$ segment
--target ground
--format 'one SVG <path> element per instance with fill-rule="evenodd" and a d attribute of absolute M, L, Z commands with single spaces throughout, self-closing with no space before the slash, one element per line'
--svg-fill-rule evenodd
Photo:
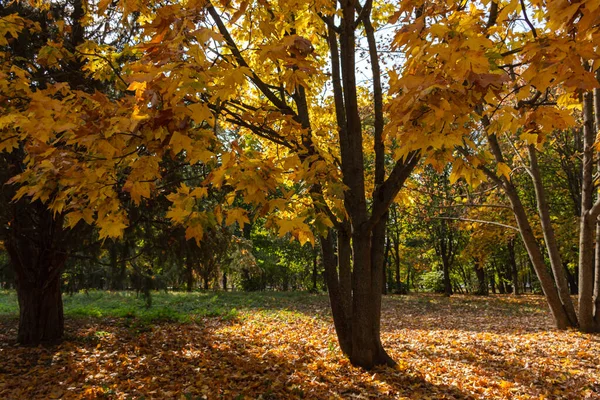
<path fill-rule="evenodd" d="M 65 296 L 67 340 L 60 346 L 29 348 L 16 345 L 16 305 L 13 293 L 0 293 L 0 399 L 82 398 L 273 399 L 301 398 L 312 399 L 357 398 L 468 399 L 600 399 L 600 336 L 554 330 L 543 298 L 536 296 L 444 297 L 423 294 L 384 297 L 383 344 L 398 363 L 397 369 L 383 368 L 367 372 L 351 366 L 341 353 L 337 344 L 326 296 L 301 293 L 183 293 L 155 294 L 150 310 L 134 294 L 95 292 Z"/>

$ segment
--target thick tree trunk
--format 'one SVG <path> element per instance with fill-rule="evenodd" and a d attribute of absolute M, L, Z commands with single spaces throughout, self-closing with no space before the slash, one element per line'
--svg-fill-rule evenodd
<path fill-rule="evenodd" d="M 64 322 L 61 289 L 61 276 L 67 257 L 66 252 L 62 251 L 62 217 L 57 215 L 57 220 L 53 219 L 51 212 L 41 203 L 28 204 L 23 202 L 14 205 L 14 216 L 5 245 L 15 274 L 15 280 L 20 311 L 18 342 L 25 345 L 37 345 L 41 343 L 56 343 L 62 340 L 64 329 Z"/>
<path fill-rule="evenodd" d="M 332 231 L 326 236 L 319 236 L 321 246 L 325 277 L 336 332 L 341 349 L 343 353 L 348 356 L 352 353 L 351 334 L 352 329 L 350 322 L 352 318 L 351 314 L 351 310 L 347 305 L 350 301 L 350 294 L 343 293 L 338 272 L 338 264 L 341 260 L 340 254 L 338 248 L 338 257 L 336 257 L 335 246 L 335 242 Z M 340 264 L 339 268 L 340 272 L 344 267 Z"/>
<path fill-rule="evenodd" d="M 20 312 L 19 325 L 17 341 L 22 344 L 27 345 L 36 345 L 42 343 L 57 343 L 62 340 L 64 329 L 63 305 L 60 287 L 61 282 L 60 277 L 56 277 L 51 281 L 30 283 L 19 281 L 17 285 L 18 300 Z"/>
<path fill-rule="evenodd" d="M 352 237 L 354 270 L 353 275 L 353 308 L 352 331 L 352 353 L 349 358 L 353 364 L 369 369 L 377 365 L 396 365 L 383 348 L 380 338 L 381 294 L 381 287 L 382 283 L 380 265 L 372 265 L 372 260 L 383 255 L 372 251 L 372 245 L 370 235 L 359 232 L 355 232 Z"/>

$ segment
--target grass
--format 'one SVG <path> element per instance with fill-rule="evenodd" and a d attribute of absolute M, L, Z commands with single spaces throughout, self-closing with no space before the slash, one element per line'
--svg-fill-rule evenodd
<path fill-rule="evenodd" d="M 310 307 L 322 303 L 326 295 L 317 295 L 300 292 L 252 292 L 248 293 L 234 292 L 152 292 L 152 307 L 147 307 L 143 296 L 131 291 L 119 291 L 115 292 L 103 291 L 84 291 L 77 293 L 63 295 L 65 317 L 118 318 L 135 319 L 142 323 L 161 322 L 180 322 L 184 323 L 198 320 L 204 317 L 216 317 L 224 319 L 231 319 L 238 318 L 241 312 L 248 310 L 255 310 L 266 313 Z M 18 317 L 18 304 L 15 291 L 0 291 L 0 317 Z"/>

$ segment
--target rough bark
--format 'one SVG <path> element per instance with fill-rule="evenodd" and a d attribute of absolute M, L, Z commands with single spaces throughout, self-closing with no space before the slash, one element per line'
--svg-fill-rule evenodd
<path fill-rule="evenodd" d="M 5 243 L 15 275 L 20 312 L 18 336 L 18 342 L 25 345 L 36 345 L 42 343 L 56 343 L 62 340 L 64 329 L 63 307 L 60 284 L 60 279 L 67 256 L 62 245 L 62 219 L 54 220 L 50 211 L 41 203 L 29 204 L 20 202 L 14 205 L 14 219 L 11 225 L 11 230 Z"/>

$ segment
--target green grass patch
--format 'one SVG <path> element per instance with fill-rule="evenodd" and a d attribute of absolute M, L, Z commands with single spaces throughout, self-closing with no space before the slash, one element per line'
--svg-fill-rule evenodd
<path fill-rule="evenodd" d="M 270 311 L 293 310 L 298 313 L 302 308 L 322 305 L 326 301 L 326 295 L 316 295 L 303 292 L 169 292 L 152 292 L 152 307 L 146 307 L 144 296 L 128 291 L 115 292 L 103 291 L 82 292 L 72 294 L 63 294 L 65 316 L 71 317 L 114 318 L 135 319 L 137 323 L 174 322 L 186 322 L 195 321 L 205 317 L 216 317 L 228 320 L 238 318 L 241 312 L 248 310 Z M 15 291 L 0 291 L 0 316 L 18 316 L 18 303 Z"/>

